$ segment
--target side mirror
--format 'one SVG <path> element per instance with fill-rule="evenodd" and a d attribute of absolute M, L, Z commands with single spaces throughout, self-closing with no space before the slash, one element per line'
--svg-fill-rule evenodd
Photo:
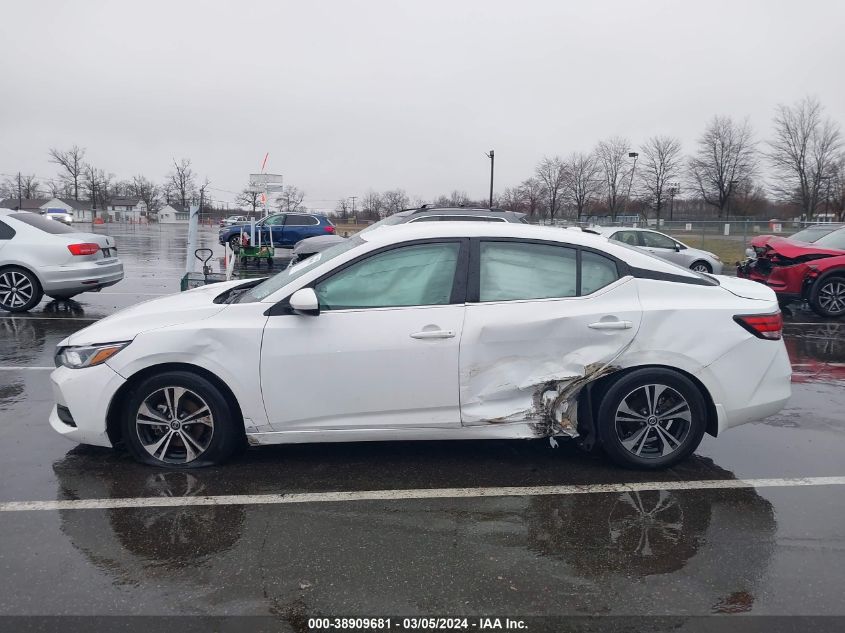
<path fill-rule="evenodd" d="M 292 294 L 289 300 L 289 304 L 292 311 L 297 314 L 313 316 L 318 316 L 320 313 L 319 302 L 316 294 L 313 288 L 302 288 Z"/>
<path fill-rule="evenodd" d="M 680 252 L 681 251 L 683 247 L 678 243 L 675 243 L 675 250 L 676 252 Z"/>

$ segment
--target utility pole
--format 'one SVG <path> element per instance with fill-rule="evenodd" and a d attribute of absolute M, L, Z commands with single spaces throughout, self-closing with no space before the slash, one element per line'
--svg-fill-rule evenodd
<path fill-rule="evenodd" d="M 490 180 L 489 203 L 489 208 L 493 208 L 493 199 L 494 177 L 494 150 L 492 149 L 485 155 L 490 158 Z"/>
<path fill-rule="evenodd" d="M 19 171 L 17 176 L 18 186 L 18 209 L 19 211 L 22 207 L 22 193 L 21 178 L 21 174 Z"/>
<path fill-rule="evenodd" d="M 357 197 L 358 196 L 350 196 L 350 198 L 352 202 L 352 209 L 351 211 L 353 219 L 357 224 L 357 219 L 355 215 L 355 201 Z"/>

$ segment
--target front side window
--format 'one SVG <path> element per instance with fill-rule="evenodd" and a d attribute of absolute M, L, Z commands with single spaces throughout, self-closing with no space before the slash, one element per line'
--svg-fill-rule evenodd
<path fill-rule="evenodd" d="M 265 225 L 270 226 L 280 226 L 284 224 L 285 216 L 283 215 L 275 215 L 267 217 L 265 221 Z"/>
<path fill-rule="evenodd" d="M 321 310 L 437 305 L 449 304 L 460 250 L 460 242 L 445 242 L 406 246 L 375 254 L 346 268 L 315 286 Z"/>
<path fill-rule="evenodd" d="M 577 296 L 577 250 L 569 247 L 530 243 L 485 241 L 480 244 L 480 279 L 479 298 L 481 302 L 570 297 Z"/>
<path fill-rule="evenodd" d="M 667 236 L 658 233 L 647 231 L 641 232 L 643 240 L 643 245 L 646 247 L 655 248 L 672 249 L 676 249 L 676 242 Z"/>

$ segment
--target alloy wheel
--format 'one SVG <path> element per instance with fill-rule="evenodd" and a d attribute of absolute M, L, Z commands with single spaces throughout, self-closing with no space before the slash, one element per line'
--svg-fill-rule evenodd
<path fill-rule="evenodd" d="M 693 271 L 701 273 L 709 273 L 710 269 L 706 264 L 702 263 L 697 263 L 699 264 L 695 264 L 692 268 Z"/>
<path fill-rule="evenodd" d="M 0 304 L 5 308 L 19 308 L 25 305 L 32 300 L 35 290 L 31 281 L 26 275 L 12 270 L 3 273 L 0 277 Z"/>
<path fill-rule="evenodd" d="M 845 312 L 845 281 L 838 279 L 832 279 L 827 282 L 819 289 L 818 298 L 818 303 L 821 308 L 832 315 L 836 315 Z"/>
<path fill-rule="evenodd" d="M 685 442 L 692 426 L 692 413 L 689 403 L 677 390 L 662 384 L 648 384 L 636 388 L 623 398 L 618 407 L 615 416 L 615 427 L 618 440 L 625 449 L 637 457 L 654 459 L 666 456 L 676 451 Z"/>
<path fill-rule="evenodd" d="M 145 398 L 138 409 L 135 422 L 137 435 L 143 448 L 154 458 L 160 462 L 174 464 L 184 464 L 194 461 L 206 451 L 211 443 L 214 431 L 214 420 L 210 408 L 203 398 L 191 390 L 177 386 L 168 386 L 155 391 Z"/>

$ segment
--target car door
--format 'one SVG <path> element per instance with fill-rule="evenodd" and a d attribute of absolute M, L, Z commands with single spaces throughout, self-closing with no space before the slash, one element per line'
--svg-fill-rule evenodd
<path fill-rule="evenodd" d="M 641 231 L 639 232 L 643 247 L 644 249 L 661 258 L 681 265 L 685 265 L 685 257 L 681 254 L 678 243 L 670 237 L 654 231 Z"/>
<path fill-rule="evenodd" d="M 474 244 L 467 307 L 460 349 L 461 417 L 465 426 L 527 421 L 537 423 L 540 434 L 549 434 L 550 419 L 565 428 L 564 418 L 574 412 L 561 398 L 586 382 L 611 371 L 617 358 L 633 341 L 641 321 L 641 310 L 635 283 L 631 277 L 621 277 L 615 260 L 597 251 L 553 242 L 482 240 Z"/>
<path fill-rule="evenodd" d="M 283 246 L 283 238 L 285 214 L 275 214 L 267 217 L 261 225 L 261 233 L 262 245 Z"/>
<path fill-rule="evenodd" d="M 453 239 L 409 243 L 368 254 L 313 283 L 321 307 L 319 316 L 288 314 L 268 317 L 261 350 L 261 388 L 270 424 L 278 431 L 322 429 L 370 429 L 460 426 L 458 387 L 458 353 L 463 321 L 468 241 Z"/>

